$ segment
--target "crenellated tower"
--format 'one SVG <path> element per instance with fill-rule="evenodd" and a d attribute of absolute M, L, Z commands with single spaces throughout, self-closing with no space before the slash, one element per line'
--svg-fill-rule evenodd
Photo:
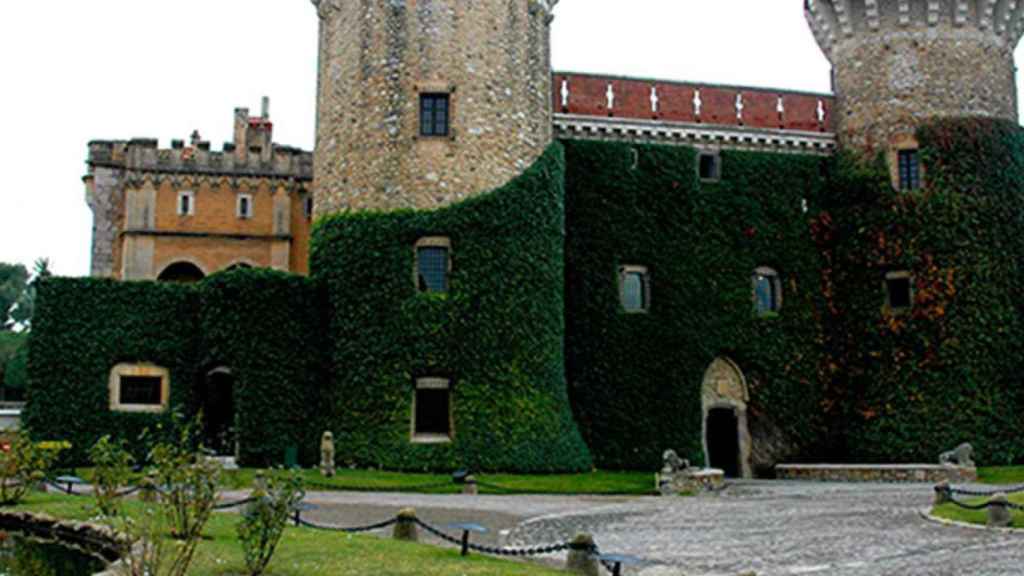
<path fill-rule="evenodd" d="M 837 96 L 837 134 L 842 146 L 869 151 L 890 149 L 913 136 L 916 125 L 930 117 L 981 116 L 1017 120 L 1016 74 L 1013 53 L 1024 29 L 1024 3 L 1016 0 L 805 0 L 805 15 L 823 52 L 834 66 L 834 90 Z"/>
<path fill-rule="evenodd" d="M 320 19 L 318 121 L 315 163 L 317 214 L 354 210 L 428 209 L 443 206 L 502 185 L 532 164 L 552 140 L 550 89 L 550 12 L 557 0 L 397 0 L 382 1 L 314 0 Z"/>

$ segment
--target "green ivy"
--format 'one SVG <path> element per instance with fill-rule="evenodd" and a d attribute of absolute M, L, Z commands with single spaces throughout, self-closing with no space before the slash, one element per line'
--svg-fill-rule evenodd
<path fill-rule="evenodd" d="M 592 461 L 572 418 L 567 397 L 563 351 L 564 327 L 564 160 L 561 146 L 555 144 L 524 174 L 497 190 L 436 211 L 407 211 L 332 215 L 318 221 L 313 234 L 311 269 L 328 293 L 326 333 L 335 336 L 331 341 L 327 387 L 335 396 L 328 404 L 339 459 L 349 464 L 407 470 L 451 470 L 462 466 L 482 471 L 542 472 L 588 470 Z M 455 431 L 451 443 L 427 445 L 410 443 L 411 415 L 415 377 L 442 376 L 451 378 Z M 453 265 L 448 294 L 419 294 L 413 282 L 414 243 L 424 236 L 445 236 L 451 240 Z"/>
<path fill-rule="evenodd" d="M 939 453 L 967 440 L 974 444 L 979 462 L 1006 464 L 1024 459 L 1024 447 L 1019 440 L 1021 351 L 1021 257 L 1024 253 L 1024 212 L 1018 194 L 1024 178 L 1024 132 L 1011 122 L 977 119 L 951 119 L 934 122 L 917 131 L 926 187 L 914 192 L 894 191 L 883 163 L 841 171 L 828 203 L 835 226 L 835 302 L 833 364 L 838 367 L 830 394 L 841 408 L 833 420 L 844 425 L 833 434 L 845 439 L 844 456 L 863 461 L 933 461 Z M 904 313 L 886 310 L 885 274 L 899 269 L 913 273 L 914 306 Z"/>
<path fill-rule="evenodd" d="M 662 451 L 671 447 L 695 462 L 702 461 L 702 376 L 716 357 L 729 357 L 743 370 L 751 392 L 750 426 L 755 436 L 787 435 L 773 456 L 786 459 L 812 449 L 821 436 L 819 369 L 822 364 L 822 260 L 816 235 L 821 160 L 814 157 L 735 152 L 721 153 L 721 181 L 704 183 L 697 179 L 695 150 L 684 147 L 567 141 L 567 219 L 568 369 L 574 409 L 600 468 L 658 469 Z M 646 265 L 651 278 L 651 305 L 647 314 L 624 314 L 619 301 L 617 274 L 621 265 Z M 780 274 L 784 295 L 782 310 L 768 317 L 757 317 L 752 303 L 752 274 L 757 266 L 770 266 Z M 635 149 L 640 162 L 633 167 Z"/>

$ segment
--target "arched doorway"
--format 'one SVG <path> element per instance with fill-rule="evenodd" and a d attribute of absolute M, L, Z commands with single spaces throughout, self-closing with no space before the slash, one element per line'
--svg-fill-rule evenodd
<path fill-rule="evenodd" d="M 166 267 L 159 275 L 157 280 L 163 282 L 190 283 L 195 283 L 204 279 L 205 275 L 201 269 L 193 263 L 181 261 L 173 263 Z"/>
<path fill-rule="evenodd" d="M 747 420 L 747 405 L 749 394 L 744 376 L 735 363 L 725 358 L 715 359 L 705 373 L 702 389 L 703 427 L 703 442 L 705 461 L 709 467 L 724 469 L 727 477 L 751 478 L 751 440 Z"/>
<path fill-rule="evenodd" d="M 203 415 L 202 428 L 202 439 L 204 446 L 213 451 L 217 456 L 234 456 L 236 452 L 234 389 L 235 380 L 229 368 L 221 367 L 208 372 L 198 393 L 199 405 Z"/>

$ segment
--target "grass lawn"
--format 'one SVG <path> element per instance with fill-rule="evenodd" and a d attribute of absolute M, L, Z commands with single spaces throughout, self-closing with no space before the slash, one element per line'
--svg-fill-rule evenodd
<path fill-rule="evenodd" d="M 396 541 L 365 535 L 351 535 L 300 528 L 288 527 L 266 574 L 276 576 L 343 575 L 411 575 L 421 576 L 482 575 L 505 576 L 525 575 L 538 576 L 558 576 L 566 573 L 529 563 L 508 561 L 477 555 L 462 558 L 457 550 Z M 189 574 L 197 576 L 223 576 L 245 574 L 241 547 L 235 536 L 236 514 L 216 513 L 210 521 Z M 86 520 L 91 516 L 87 507 L 93 502 L 91 498 L 72 497 L 53 494 L 32 493 L 18 509 L 40 512 L 67 519 Z M 128 505 L 135 508 L 139 503 L 132 501 Z"/>
<path fill-rule="evenodd" d="M 633 495 L 648 495 L 654 493 L 654 472 L 596 472 L 583 474 L 543 475 L 486 474 L 476 475 L 482 494 L 526 493 L 533 494 Z M 461 492 L 461 487 L 453 483 L 450 475 L 339 469 L 335 478 L 325 478 L 316 470 L 303 470 L 303 477 L 307 485 L 307 490 L 388 491 L 444 494 Z M 225 472 L 222 482 L 226 489 L 248 489 L 257 471 L 252 468 Z M 77 474 L 88 481 L 92 475 L 90 469 L 77 469 Z M 489 487 L 483 484 L 492 484 L 500 488 Z"/>
<path fill-rule="evenodd" d="M 978 468 L 979 482 L 987 484 L 1012 485 L 1017 485 L 1024 484 L 1024 466 L 1006 466 L 1004 467 L 982 467 Z"/>
<path fill-rule="evenodd" d="M 978 467 L 978 475 L 980 483 L 996 486 L 1018 486 L 1024 484 L 1024 466 L 1008 466 L 1004 467 Z M 933 514 L 939 517 L 957 521 L 985 525 L 987 520 L 987 510 L 967 510 L 959 507 L 954 504 L 945 504 L 932 509 Z M 1024 512 L 1013 510 L 1011 515 L 1013 522 L 1011 527 L 1024 528 Z M 966 504 L 976 505 L 985 502 L 987 498 L 957 496 L 957 500 Z M 1024 494 L 1010 494 L 1009 499 L 1014 503 L 1024 505 Z"/>

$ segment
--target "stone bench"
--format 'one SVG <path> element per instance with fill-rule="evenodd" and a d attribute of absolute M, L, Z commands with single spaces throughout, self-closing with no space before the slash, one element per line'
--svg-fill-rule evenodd
<path fill-rule="evenodd" d="M 975 482 L 977 478 L 977 468 L 963 468 L 950 465 L 931 464 L 780 464 L 775 466 L 776 477 L 781 480 L 792 480 L 830 482 L 870 482 L 893 483 L 938 483 L 944 481 L 957 484 Z"/>

